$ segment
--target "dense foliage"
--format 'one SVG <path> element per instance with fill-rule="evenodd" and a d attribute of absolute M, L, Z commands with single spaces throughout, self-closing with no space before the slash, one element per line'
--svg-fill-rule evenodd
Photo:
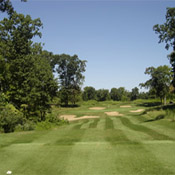
<path fill-rule="evenodd" d="M 81 91 L 81 86 L 84 80 L 84 77 L 82 73 L 85 72 L 86 61 L 82 60 L 79 59 L 77 55 L 72 56 L 64 54 L 60 55 L 60 60 L 59 58 L 56 70 L 59 76 L 60 90 L 59 95 L 60 93 L 61 102 L 63 102 L 67 107 L 69 103 L 70 102 L 75 105 L 75 104 L 78 100 L 78 98 L 77 98 Z"/>
<path fill-rule="evenodd" d="M 110 91 L 107 89 L 102 89 L 96 90 L 94 87 L 90 86 L 86 86 L 88 87 L 84 87 L 82 94 L 82 99 L 85 101 L 91 100 L 102 101 L 112 100 L 115 101 L 127 101 L 139 99 L 147 99 L 151 97 L 152 95 L 152 93 L 148 92 L 139 92 L 139 89 L 136 87 L 131 90 L 131 92 L 127 90 L 123 87 L 116 88 L 112 88 Z"/>
<path fill-rule="evenodd" d="M 95 100 L 96 98 L 96 92 L 95 88 L 91 86 L 86 86 L 88 87 L 85 87 L 83 92 L 82 97 L 84 101 L 91 100 Z"/>
<path fill-rule="evenodd" d="M 152 67 L 147 68 L 145 72 L 145 74 L 151 75 L 150 76 L 151 78 L 147 81 L 145 83 L 139 84 L 143 87 L 150 88 L 152 92 L 154 92 L 156 96 L 160 98 L 162 102 L 162 100 L 164 100 L 164 104 L 166 104 L 166 97 L 170 91 L 170 87 L 172 78 L 172 75 L 171 68 L 165 65 L 164 66 L 160 66 L 156 68 Z"/>
<path fill-rule="evenodd" d="M 129 95 L 130 95 L 128 91 L 123 87 L 118 87 L 120 88 L 112 88 L 110 92 L 111 99 L 115 101 L 125 101 L 129 100 Z"/>
<path fill-rule="evenodd" d="M 30 15 L 25 15 L 17 13 L 14 9 L 11 2 L 8 0 L 0 0 L 0 11 L 8 14 L 0 23 L 0 108 L 3 108 L 0 112 L 0 128 L 3 128 L 4 132 L 9 132 L 14 131 L 15 127 L 19 125 L 24 125 L 27 121 L 40 122 L 46 120 L 47 112 L 49 112 L 51 108 L 50 104 L 53 98 L 60 93 L 60 97 L 66 105 L 67 105 L 70 100 L 74 105 L 76 103 L 80 94 L 81 85 L 83 81 L 84 77 L 81 73 L 85 71 L 85 61 L 80 60 L 77 55 L 71 56 L 63 54 L 64 55 L 55 55 L 47 51 L 43 51 L 40 43 L 33 43 L 33 37 L 41 37 L 40 29 L 43 25 L 40 19 L 32 19 Z M 54 73 L 56 70 L 59 75 L 60 79 L 60 91 L 58 94 L 58 82 L 54 77 Z"/>
<path fill-rule="evenodd" d="M 110 99 L 109 90 L 107 89 L 100 89 L 96 91 L 96 97 L 97 101 L 105 101 Z"/>
<path fill-rule="evenodd" d="M 159 35 L 159 43 L 165 42 L 166 43 L 165 47 L 167 50 L 172 47 L 173 51 L 168 56 L 170 60 L 170 62 L 172 66 L 173 76 L 173 81 L 172 81 L 174 88 L 175 86 L 175 8 L 167 8 L 166 16 L 166 20 L 164 24 L 159 25 L 159 24 L 154 25 L 153 29 L 155 32 L 155 33 Z"/>
<path fill-rule="evenodd" d="M 135 88 L 133 88 L 131 92 L 131 96 L 130 99 L 132 100 L 136 100 L 139 96 L 139 90 L 136 86 Z"/>

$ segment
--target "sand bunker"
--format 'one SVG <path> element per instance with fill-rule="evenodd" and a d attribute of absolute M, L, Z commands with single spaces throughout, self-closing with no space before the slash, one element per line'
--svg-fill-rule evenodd
<path fill-rule="evenodd" d="M 139 109 L 137 110 L 136 110 L 129 111 L 135 113 L 144 111 L 144 109 Z"/>
<path fill-rule="evenodd" d="M 106 108 L 104 107 L 92 107 L 88 109 L 95 110 L 102 110 Z"/>
<path fill-rule="evenodd" d="M 123 114 L 121 114 L 118 112 L 105 112 L 105 114 L 107 114 L 109 116 L 123 116 Z"/>
<path fill-rule="evenodd" d="M 90 119 L 99 118 L 99 116 L 84 116 L 76 118 L 76 115 L 62 115 L 59 117 L 66 119 L 64 120 L 73 121 L 84 119 Z"/>
<path fill-rule="evenodd" d="M 124 105 L 119 107 L 123 108 L 130 108 L 132 106 L 128 105 Z"/>
<path fill-rule="evenodd" d="M 69 120 L 69 121 L 73 120 L 76 116 L 77 115 L 61 115 L 60 118 L 64 118 L 65 120 Z"/>

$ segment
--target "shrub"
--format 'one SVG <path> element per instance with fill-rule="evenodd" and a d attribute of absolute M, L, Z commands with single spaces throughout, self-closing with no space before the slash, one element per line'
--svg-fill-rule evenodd
<path fill-rule="evenodd" d="M 59 125 L 67 124 L 70 123 L 66 120 L 62 119 L 59 118 L 57 113 L 55 112 L 56 113 L 51 112 L 53 113 L 47 113 L 46 116 L 46 120 L 41 122 L 38 122 L 36 125 L 36 130 L 45 130 L 50 129 Z"/>
<path fill-rule="evenodd" d="M 31 121 L 27 120 L 26 123 L 25 121 L 23 125 L 21 124 L 16 125 L 15 130 L 16 131 L 30 131 L 35 129 L 35 123 Z"/>
<path fill-rule="evenodd" d="M 167 108 L 166 113 L 168 117 L 169 118 L 173 121 L 175 121 L 175 109 L 168 109 Z"/>
<path fill-rule="evenodd" d="M 27 120 L 24 124 L 23 126 L 23 130 L 26 131 L 30 131 L 35 129 L 35 123 L 31 121 Z"/>
<path fill-rule="evenodd" d="M 5 133 L 12 132 L 14 131 L 16 126 L 20 124 L 22 125 L 24 121 L 23 118 L 23 114 L 18 110 L 11 104 L 7 104 L 0 113 L 0 128 L 2 128 Z"/>
<path fill-rule="evenodd" d="M 93 106 L 98 104 L 99 103 L 95 100 L 90 100 L 86 101 L 83 101 L 83 105 L 88 106 Z"/>
<path fill-rule="evenodd" d="M 59 122 L 60 119 L 56 116 L 58 116 L 55 112 L 55 115 L 52 111 L 51 113 L 47 113 L 46 117 L 46 121 L 50 122 L 51 123 L 55 123 Z"/>
<path fill-rule="evenodd" d="M 36 126 L 36 130 L 45 130 L 50 129 L 54 126 L 56 126 L 54 124 L 47 121 L 41 121 L 43 122 L 38 122 Z"/>
<path fill-rule="evenodd" d="M 3 94 L 5 93 L 0 93 L 0 106 L 3 106 L 7 105 L 7 100 L 8 102 L 7 98 L 8 99 L 7 95 Z"/>

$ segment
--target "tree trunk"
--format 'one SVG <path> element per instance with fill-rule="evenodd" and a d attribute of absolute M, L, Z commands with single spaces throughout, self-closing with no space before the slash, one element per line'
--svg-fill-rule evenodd
<path fill-rule="evenodd" d="M 166 105 L 166 95 L 164 98 L 164 105 Z"/>
<path fill-rule="evenodd" d="M 68 97 L 67 95 L 65 101 L 65 106 L 68 106 L 69 102 Z"/>
<path fill-rule="evenodd" d="M 41 111 L 40 109 L 41 121 L 45 121 L 45 117 L 46 113 L 45 111 Z"/>

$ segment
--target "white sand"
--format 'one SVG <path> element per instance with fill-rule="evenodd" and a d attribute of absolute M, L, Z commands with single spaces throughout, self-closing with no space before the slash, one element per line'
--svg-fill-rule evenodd
<path fill-rule="evenodd" d="M 105 114 L 107 114 L 109 116 L 123 116 L 123 114 L 121 114 L 118 112 L 105 112 Z"/>
<path fill-rule="evenodd" d="M 137 109 L 139 110 L 133 110 L 129 112 L 135 113 L 144 111 L 144 109 Z"/>
<path fill-rule="evenodd" d="M 62 115 L 59 117 L 66 119 L 64 120 L 73 121 L 85 119 L 90 119 L 99 118 L 99 116 L 84 116 L 76 118 L 76 115 Z"/>
<path fill-rule="evenodd" d="M 104 107 L 92 107 L 88 109 L 95 110 L 102 110 L 106 108 Z"/>

